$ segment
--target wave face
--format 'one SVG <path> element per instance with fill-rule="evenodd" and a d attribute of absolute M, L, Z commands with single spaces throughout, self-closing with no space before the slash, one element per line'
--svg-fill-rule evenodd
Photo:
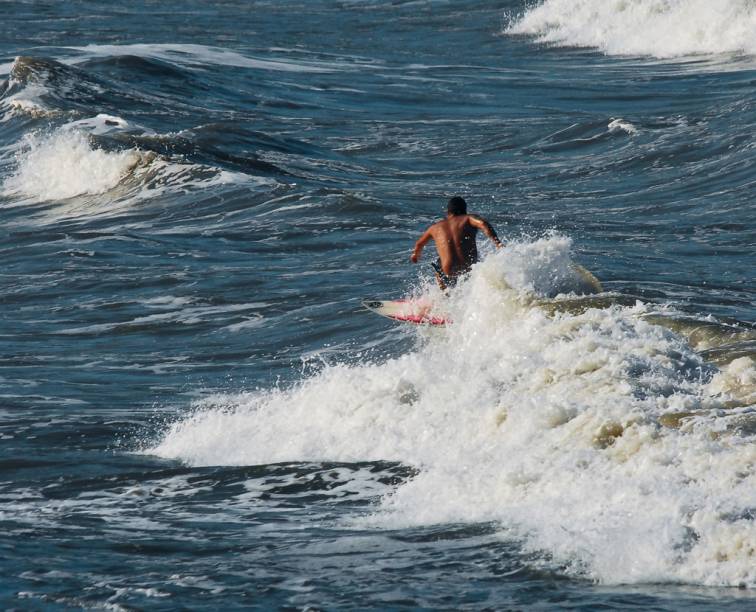
<path fill-rule="evenodd" d="M 756 54 L 756 6 L 748 0 L 723 0 L 715 2 L 703 0 L 546 0 L 537 6 L 528 9 L 507 28 L 508 33 L 535 35 L 541 42 L 581 47 L 593 47 L 611 55 L 629 55 L 668 58 L 696 55 L 721 54 Z"/>
<path fill-rule="evenodd" d="M 580 276 L 570 271 L 569 240 L 556 237 L 516 245 L 483 261 L 449 302 L 436 295 L 436 308 L 443 308 L 455 323 L 442 331 L 430 330 L 419 349 L 382 363 L 333 365 L 289 390 L 209 397 L 197 406 L 196 414 L 173 425 L 161 442 L 147 452 L 196 466 L 264 464 L 295 461 L 356 462 L 383 459 L 416 466 L 418 475 L 381 501 L 382 510 L 362 523 L 398 527 L 444 523 L 496 521 L 525 539 L 532 550 L 549 552 L 553 563 L 564 565 L 577 575 L 608 583 L 658 580 L 722 586 L 753 585 L 756 578 L 752 548 L 743 544 L 753 536 L 753 522 L 749 515 L 756 483 L 756 472 L 740 469 L 753 463 L 756 421 L 748 406 L 756 389 L 756 371 L 749 360 L 735 362 L 720 372 L 707 365 L 681 337 L 646 321 L 647 306 L 587 308 L 580 315 L 560 312 L 549 318 L 536 303 L 542 296 L 579 288 Z"/>

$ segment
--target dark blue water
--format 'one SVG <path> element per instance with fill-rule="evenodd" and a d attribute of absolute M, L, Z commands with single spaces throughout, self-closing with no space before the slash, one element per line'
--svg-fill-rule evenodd
<path fill-rule="evenodd" d="M 714 49 L 695 48 L 668 58 L 650 33 L 642 54 L 624 55 L 584 46 L 581 38 L 553 45 L 510 29 L 533 2 L 319 1 L 310 2 L 5 2 L 0 31 L 0 438 L 1 599 L 6 608 L 513 609 L 529 608 L 756 609 L 756 403 L 756 158 L 756 63 L 736 35 L 756 10 L 734 0 L 722 3 L 723 23 L 693 2 L 673 39 L 713 22 Z M 444 336 L 395 325 L 360 308 L 363 297 L 397 298 L 427 286 L 429 268 L 408 263 L 414 241 L 458 193 L 513 246 L 459 290 L 459 329 Z M 546 277 L 567 259 L 578 261 L 603 282 L 602 296 L 543 305 L 524 296 L 554 297 Z M 610 16 L 638 39 L 645 31 L 619 9 Z M 546 3 L 554 23 L 570 22 L 564 2 Z M 493 279 L 500 265 L 512 274 L 503 285 Z M 649 33 L 665 10 L 644 17 Z"/>

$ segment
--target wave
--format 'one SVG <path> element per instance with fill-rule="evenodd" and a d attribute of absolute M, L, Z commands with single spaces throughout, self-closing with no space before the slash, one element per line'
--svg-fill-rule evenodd
<path fill-rule="evenodd" d="M 15 59 L 0 99 L 0 107 L 7 111 L 2 121 L 8 121 L 16 111 L 36 117 L 56 117 L 75 112 L 91 113 L 92 109 L 114 109 L 134 98 L 133 94 L 118 95 L 118 91 L 103 79 L 78 69 L 50 59 L 21 56 Z"/>
<path fill-rule="evenodd" d="M 22 149 L 17 158 L 17 170 L 3 182 L 4 196 L 31 198 L 38 201 L 60 200 L 82 195 L 102 194 L 114 188 L 146 158 L 137 150 L 107 151 L 93 147 L 84 132 L 72 129 L 60 129 L 48 135 L 27 135 L 22 144 Z"/>
<path fill-rule="evenodd" d="M 1 195 L 18 203 L 63 202 L 64 206 L 43 214 L 54 220 L 64 217 L 120 212 L 135 202 L 177 192 L 230 184 L 277 185 L 276 181 L 258 175 L 283 173 L 277 166 L 259 159 L 259 154 L 231 155 L 222 148 L 230 141 L 217 131 L 211 131 L 209 142 L 202 141 L 203 127 L 165 135 L 114 114 L 122 107 L 133 111 L 150 104 L 150 93 L 129 90 L 119 81 L 91 73 L 90 66 L 75 67 L 45 58 L 19 57 L 14 62 L 9 76 L 0 91 L 0 108 L 6 111 L 1 121 L 7 122 L 9 134 L 20 128 L 23 135 L 19 140 L 3 148 L 0 162 L 5 178 L 0 186 Z M 145 61 L 132 58 L 111 58 L 104 66 L 126 69 L 145 68 Z M 259 136 L 248 145 L 277 150 L 295 145 L 287 142 L 279 144 Z M 149 67 L 163 72 L 169 68 L 151 60 Z M 43 128 L 29 131 L 37 119 L 42 119 Z M 183 73 L 172 68 L 171 76 L 178 79 Z M 237 134 L 244 131 L 230 126 L 226 131 Z"/>
<path fill-rule="evenodd" d="M 539 5 L 526 11 L 520 18 L 513 19 L 506 33 L 535 35 L 540 42 L 566 46 L 593 47 L 611 55 L 650 56 L 661 59 L 695 55 L 723 54 L 756 54 L 756 4 L 747 0 L 633 0 L 546 0 Z"/>
<path fill-rule="evenodd" d="M 81 59 L 60 61 L 40 57 L 18 56 L 13 63 L 8 77 L 0 88 L 0 109 L 5 111 L 2 121 L 6 122 L 18 115 L 35 117 L 70 119 L 77 116 L 90 116 L 94 114 L 118 114 L 126 110 L 142 114 L 159 106 L 179 112 L 187 109 L 187 100 L 199 86 L 191 71 L 156 60 L 120 56 L 88 61 Z M 149 86 L 155 83 L 160 84 L 152 91 Z"/>
<path fill-rule="evenodd" d="M 130 55 L 136 57 L 159 59 L 172 64 L 195 66 L 224 66 L 268 70 L 280 72 L 311 73 L 326 73 L 342 70 L 350 64 L 334 60 L 313 62 L 308 60 L 296 61 L 288 58 L 274 59 L 259 59 L 224 48 L 195 44 L 169 44 L 91 45 L 67 48 L 81 53 L 83 58 L 94 58 L 106 56 Z"/>
<path fill-rule="evenodd" d="M 0 110 L 6 110 L 0 121 L 9 122 L 9 131 L 20 128 L 26 134 L 20 143 L 6 147 L 6 151 L 16 150 L 16 167 L 5 183 L 6 195 L 52 200 L 104 193 L 153 160 L 162 160 L 183 176 L 188 166 L 203 182 L 210 174 L 225 181 L 245 178 L 246 182 L 278 184 L 260 175 L 300 175 L 309 171 L 300 169 L 302 155 L 320 159 L 334 157 L 324 149 L 293 138 L 267 134 L 235 121 L 217 121 L 165 134 L 122 118 L 120 114 L 144 116 L 143 109 L 168 102 L 143 88 L 133 89 L 113 76 L 114 71 L 133 77 L 135 72 L 148 68 L 185 85 L 191 82 L 189 72 L 159 61 L 125 56 L 117 56 L 82 63 L 75 67 L 45 58 L 19 57 L 14 63 L 9 76 L 0 89 Z M 179 114 L 186 109 L 171 99 L 165 109 L 166 114 Z M 42 131 L 28 133 L 29 125 L 40 118 L 46 122 Z M 92 70 L 107 70 L 108 76 L 96 74 Z M 50 123 L 64 123 L 54 130 L 49 127 Z M 166 185 L 153 181 L 153 188 Z"/>
<path fill-rule="evenodd" d="M 25 135 L 21 141 L 8 148 L 12 158 L 0 157 L 0 162 L 10 170 L 0 186 L 0 194 L 16 206 L 38 205 L 42 203 L 54 203 L 53 207 L 41 207 L 23 218 L 28 222 L 32 217 L 39 222 L 55 222 L 63 219 L 128 213 L 135 204 L 147 200 L 155 200 L 170 194 L 181 194 L 202 189 L 241 184 L 268 189 L 277 185 L 276 180 L 176 159 L 137 147 L 123 147 L 119 137 L 137 141 L 156 137 L 130 134 L 141 129 L 119 117 L 99 115 L 94 117 L 72 122 L 50 131 L 41 131 Z"/>
<path fill-rule="evenodd" d="M 415 476 L 382 498 L 380 510 L 360 521 L 390 527 L 444 523 L 496 522 L 505 536 L 521 538 L 548 563 L 603 583 L 664 582 L 756 587 L 754 496 L 756 489 L 756 372 L 752 358 L 737 358 L 719 369 L 703 360 L 680 335 L 645 319 L 655 312 L 647 305 L 543 309 L 547 295 L 566 303 L 581 284 L 570 256 L 570 239 L 554 236 L 535 241 L 516 243 L 482 261 L 448 299 L 428 288 L 426 298 L 439 301 L 455 323 L 443 330 L 419 330 L 417 349 L 387 361 L 332 364 L 291 388 L 214 396 L 194 406 L 194 413 L 168 427 L 160 441 L 145 452 L 199 466 L 265 464 L 294 461 L 396 461 L 419 469 Z"/>

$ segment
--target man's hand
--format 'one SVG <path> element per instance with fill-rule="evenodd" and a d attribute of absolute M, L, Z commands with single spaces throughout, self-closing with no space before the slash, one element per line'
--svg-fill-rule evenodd
<path fill-rule="evenodd" d="M 416 250 L 411 254 L 410 259 L 412 263 L 417 263 L 419 258 L 419 254 Z"/>

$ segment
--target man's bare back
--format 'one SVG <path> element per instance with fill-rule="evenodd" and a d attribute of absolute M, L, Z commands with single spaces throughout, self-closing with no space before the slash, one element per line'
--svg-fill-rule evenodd
<path fill-rule="evenodd" d="M 440 261 L 435 273 L 440 286 L 443 290 L 460 275 L 468 271 L 478 259 L 476 240 L 478 230 L 482 230 L 494 243 L 499 249 L 502 245 L 490 224 L 484 218 L 466 213 L 466 203 L 463 198 L 456 196 L 449 201 L 447 218 L 431 225 L 416 242 L 411 258 L 412 263 L 417 263 L 423 248 L 429 240 L 433 238 Z"/>

